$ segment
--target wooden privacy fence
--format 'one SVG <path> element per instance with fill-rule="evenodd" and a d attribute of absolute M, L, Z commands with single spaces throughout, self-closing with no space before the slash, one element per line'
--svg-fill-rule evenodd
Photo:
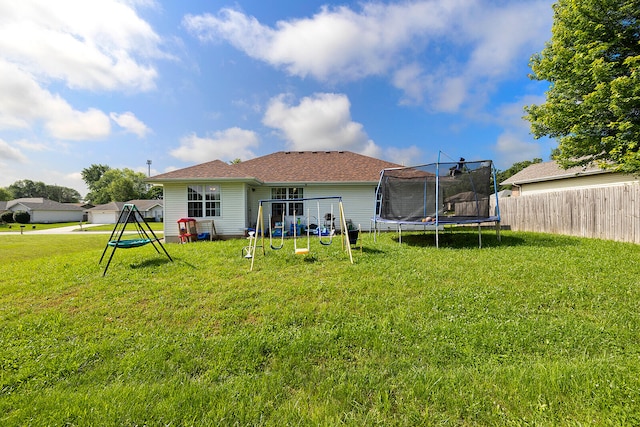
<path fill-rule="evenodd" d="M 640 184 L 605 187 L 568 190 L 505 198 L 499 200 L 502 226 L 507 226 L 516 231 L 532 231 L 640 243 Z"/>

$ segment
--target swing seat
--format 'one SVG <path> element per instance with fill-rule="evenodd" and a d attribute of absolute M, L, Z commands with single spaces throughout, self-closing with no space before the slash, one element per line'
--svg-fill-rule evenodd
<path fill-rule="evenodd" d="M 143 246 L 149 243 L 151 243 L 152 239 L 129 239 L 131 240 L 109 241 L 108 246 L 121 248 L 125 249 L 130 248 L 134 248 Z"/>
<path fill-rule="evenodd" d="M 295 250 L 295 254 L 298 255 L 310 254 L 309 253 L 309 249 L 305 248 L 296 248 Z"/>

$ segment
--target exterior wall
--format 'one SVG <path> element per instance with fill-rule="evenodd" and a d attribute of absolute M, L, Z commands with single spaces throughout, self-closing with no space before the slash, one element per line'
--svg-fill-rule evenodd
<path fill-rule="evenodd" d="M 524 196 L 528 195 L 537 194 L 553 191 L 573 190 L 590 187 L 603 187 L 628 183 L 638 182 L 638 179 L 631 175 L 626 175 L 614 173 L 600 173 L 593 175 L 582 176 L 539 182 L 522 184 L 520 187 L 520 196 Z"/>
<path fill-rule="evenodd" d="M 83 211 L 43 211 L 37 210 L 35 211 L 29 211 L 31 216 L 30 223 L 47 223 L 70 222 L 78 222 L 82 221 L 83 215 Z"/>
<path fill-rule="evenodd" d="M 177 221 L 181 218 L 187 217 L 187 184 L 164 184 L 163 187 L 164 211 L 164 233 L 165 241 L 175 243 L 180 241 L 179 236 Z"/>
<path fill-rule="evenodd" d="M 217 234 L 224 236 L 240 236 L 244 235 L 246 224 L 247 200 L 245 183 L 226 183 L 219 183 L 221 194 L 221 217 L 212 217 L 194 218 L 198 221 L 207 221 L 214 220 Z M 187 188 L 190 183 L 179 183 L 177 184 L 164 184 L 164 233 L 166 242 L 179 242 L 179 233 L 177 221 L 181 218 L 187 217 Z M 205 182 L 199 182 L 195 184 L 209 184 L 215 181 Z"/>
<path fill-rule="evenodd" d="M 88 219 L 90 223 L 95 224 L 115 224 L 117 220 L 118 216 L 118 212 L 112 211 L 90 211 Z"/>
<path fill-rule="evenodd" d="M 214 220 L 216 231 L 219 236 L 237 237 L 244 235 L 247 228 L 255 228 L 260 200 L 266 200 L 271 198 L 271 188 L 278 187 L 296 187 L 296 185 L 250 186 L 243 183 L 224 182 L 220 183 L 222 216 L 218 217 L 195 218 L 198 220 Z M 371 226 L 371 218 L 373 214 L 376 183 L 353 185 L 298 185 L 304 188 L 304 198 L 342 196 L 346 220 L 350 219 L 356 228 L 360 224 L 363 230 L 369 230 Z M 187 216 L 187 189 L 188 183 L 164 184 L 164 234 L 167 242 L 179 242 L 178 220 Z M 311 223 L 318 223 L 318 203 L 320 203 L 320 216 L 330 213 L 332 204 L 335 218 L 339 218 L 339 209 L 337 201 L 328 200 L 317 202 L 308 202 L 305 207 L 305 216 L 309 213 Z M 265 225 L 268 220 L 269 212 L 264 212 Z M 338 220 L 335 225 L 340 228 Z"/>
<path fill-rule="evenodd" d="M 345 218 L 351 220 L 356 228 L 360 224 L 363 230 L 369 230 L 373 214 L 376 183 L 357 185 L 353 184 L 339 185 L 310 185 L 297 185 L 304 188 L 304 198 L 327 197 L 342 197 Z M 248 219 L 249 227 L 255 227 L 257 219 L 257 214 L 260 200 L 267 200 L 271 198 L 271 188 L 278 187 L 298 187 L 290 184 L 286 185 L 262 186 L 249 189 L 249 207 L 250 215 Z M 310 201 L 306 203 L 304 217 L 309 213 L 311 223 L 318 224 L 318 207 L 320 207 L 320 223 L 325 214 L 331 212 L 331 205 L 333 205 L 334 216 L 339 219 L 339 209 L 337 200 L 327 200 L 325 201 Z M 269 212 L 264 212 L 264 220 L 267 227 Z M 336 227 L 339 228 L 339 221 L 336 221 Z"/>
<path fill-rule="evenodd" d="M 158 206 L 153 208 L 148 212 L 145 214 L 146 218 L 152 218 L 156 220 L 157 221 L 161 221 L 163 217 L 163 214 L 164 210 L 162 206 Z"/>

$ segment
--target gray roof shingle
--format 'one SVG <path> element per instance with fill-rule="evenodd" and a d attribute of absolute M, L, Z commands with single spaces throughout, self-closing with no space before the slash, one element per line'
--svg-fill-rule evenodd
<path fill-rule="evenodd" d="M 20 204 L 31 210 L 40 211 L 80 211 L 84 210 L 83 208 L 71 203 L 62 203 L 39 197 L 41 198 L 25 198 L 15 199 L 7 202 L 6 208 L 8 209 L 18 204 Z"/>
<path fill-rule="evenodd" d="M 597 174 L 602 173 L 608 173 L 608 171 L 595 166 L 587 167 L 575 167 L 567 169 L 563 169 L 554 161 L 538 163 L 530 165 L 521 171 L 513 175 L 499 184 L 504 185 L 517 185 L 535 182 L 549 181 L 553 180 L 570 178 L 572 177 Z"/>

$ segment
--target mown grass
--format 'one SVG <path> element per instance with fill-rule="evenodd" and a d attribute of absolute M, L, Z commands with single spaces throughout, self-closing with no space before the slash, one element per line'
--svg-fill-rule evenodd
<path fill-rule="evenodd" d="M 477 234 L 459 232 L 442 234 L 440 250 L 433 247 L 433 236 L 406 234 L 400 246 L 393 234 L 382 234 L 376 243 L 365 234 L 363 251 L 355 250 L 353 266 L 337 242 L 326 248 L 313 241 L 310 256 L 294 256 L 291 240 L 284 249 L 257 256 L 253 273 L 240 253 L 245 239 L 166 246 L 175 261 L 171 263 L 150 246 L 117 251 L 105 278 L 98 263 L 108 235 L 8 236 L 0 237 L 0 364 L 0 425 L 609 425 L 640 425 L 640 272 L 638 245 L 537 234 L 504 232 L 501 245 L 490 232 L 483 235 L 483 249 L 477 249 Z"/>
<path fill-rule="evenodd" d="M 23 225 L 22 230 L 25 233 L 30 232 L 36 230 L 45 230 L 62 227 L 71 226 L 77 226 L 80 228 L 79 222 L 70 222 L 66 223 L 28 224 L 22 224 L 14 223 L 10 224 L 6 223 L 0 223 L 0 232 L 20 232 L 21 230 L 21 225 Z"/>

